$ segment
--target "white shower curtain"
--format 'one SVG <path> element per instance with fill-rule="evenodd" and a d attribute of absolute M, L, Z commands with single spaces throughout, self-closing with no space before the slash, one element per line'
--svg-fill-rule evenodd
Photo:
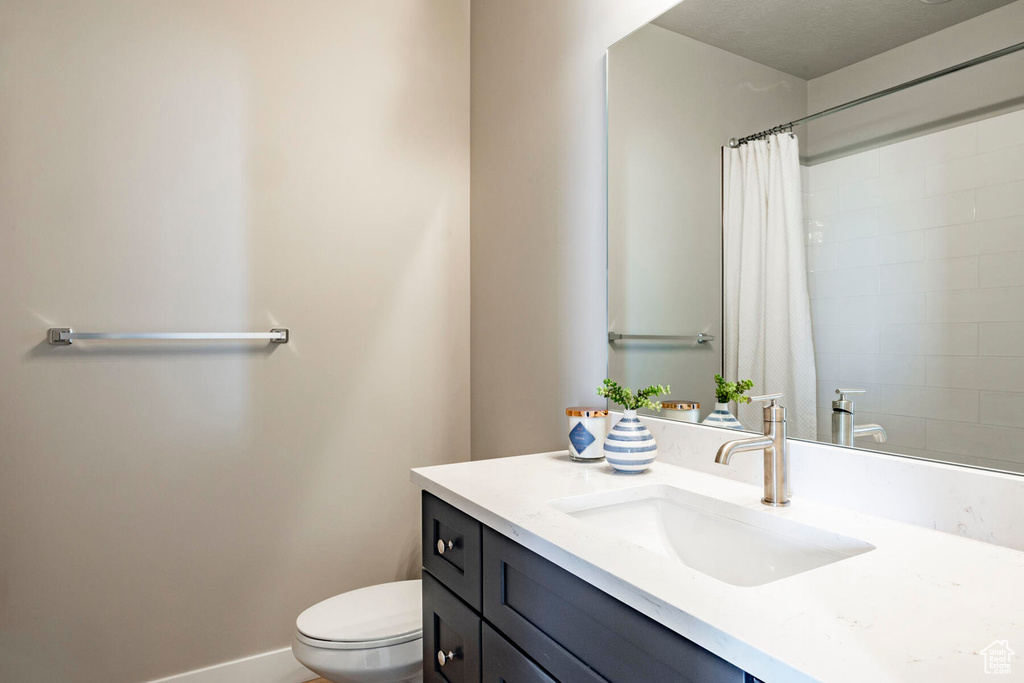
<path fill-rule="evenodd" d="M 725 380 L 753 379 L 753 394 L 784 393 L 789 437 L 814 439 L 816 435 L 816 379 L 806 265 L 798 143 L 794 135 L 787 133 L 723 150 L 724 312 Z M 736 415 L 747 429 L 761 431 L 763 417 L 760 404 L 740 404 Z"/>

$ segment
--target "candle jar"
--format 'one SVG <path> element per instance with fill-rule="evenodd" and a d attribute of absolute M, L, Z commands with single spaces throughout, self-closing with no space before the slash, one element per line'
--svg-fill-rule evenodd
<path fill-rule="evenodd" d="M 570 407 L 565 410 L 568 418 L 568 448 L 571 459 L 582 461 L 596 461 L 604 458 L 603 447 L 603 442 L 607 432 L 608 410 L 603 408 L 581 407 Z"/>
<path fill-rule="evenodd" d="M 668 399 L 667 399 L 660 401 L 663 411 L 661 416 L 665 419 L 684 422 L 699 423 L 700 413 L 700 402 Z"/>

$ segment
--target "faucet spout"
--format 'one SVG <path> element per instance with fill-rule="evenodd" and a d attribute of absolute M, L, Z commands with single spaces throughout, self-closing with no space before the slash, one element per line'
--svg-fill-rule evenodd
<path fill-rule="evenodd" d="M 857 437 L 872 435 L 876 442 L 887 442 L 887 435 L 883 427 L 877 424 L 865 424 L 867 425 L 858 426 L 853 429 L 853 437 Z"/>
<path fill-rule="evenodd" d="M 728 465 L 735 453 L 760 450 L 773 446 L 773 440 L 767 436 L 762 436 L 726 442 L 721 446 L 716 455 L 715 462 L 719 464 Z"/>

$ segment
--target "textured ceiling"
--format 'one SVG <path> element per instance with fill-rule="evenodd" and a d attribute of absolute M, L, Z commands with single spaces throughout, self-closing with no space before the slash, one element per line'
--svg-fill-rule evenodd
<path fill-rule="evenodd" d="M 804 79 L 811 79 L 860 61 L 1010 3 L 1015 0 L 953 0 L 940 4 L 926 4 L 918 0 L 685 0 L 651 23 Z"/>

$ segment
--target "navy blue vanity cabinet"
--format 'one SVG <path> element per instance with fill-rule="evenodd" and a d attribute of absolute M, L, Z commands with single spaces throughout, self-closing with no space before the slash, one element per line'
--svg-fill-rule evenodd
<path fill-rule="evenodd" d="M 555 679 L 546 674 L 539 666 L 522 653 L 488 624 L 482 622 L 482 683 L 555 683 Z"/>
<path fill-rule="evenodd" d="M 423 493 L 423 545 L 424 677 L 427 682 L 466 683 L 757 683 L 754 678 L 713 654 L 428 493 Z"/>
<path fill-rule="evenodd" d="M 424 683 L 480 683 L 481 639 L 481 618 L 428 573 L 423 574 L 423 637 Z"/>
<path fill-rule="evenodd" d="M 478 613 L 482 610 L 481 584 L 482 538 L 482 526 L 479 521 L 424 491 L 422 499 L 422 514 L 423 568 Z"/>
<path fill-rule="evenodd" d="M 489 528 L 484 528 L 483 590 L 485 619 L 537 661 L 547 672 L 560 681 L 664 682 L 685 683 L 744 683 L 744 672 L 591 585 Z"/>

